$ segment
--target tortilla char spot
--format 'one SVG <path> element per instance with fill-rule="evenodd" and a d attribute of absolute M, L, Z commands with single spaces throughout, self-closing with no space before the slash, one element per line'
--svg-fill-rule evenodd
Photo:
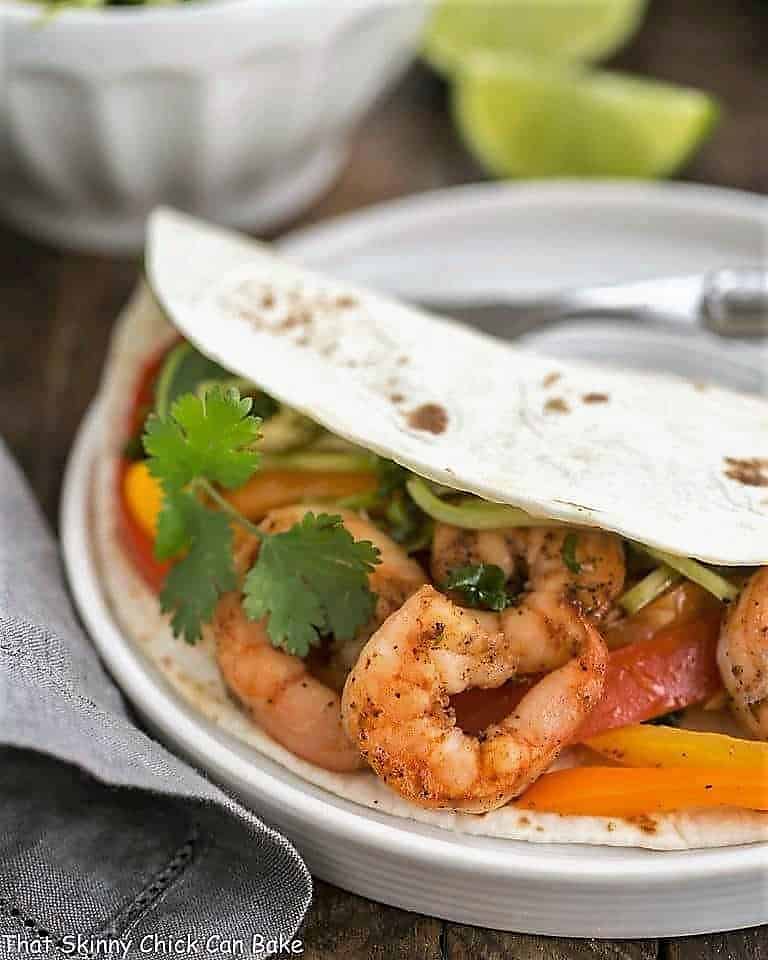
<path fill-rule="evenodd" d="M 586 404 L 603 404 L 609 402 L 609 394 L 598 392 L 590 392 L 582 395 L 582 402 Z"/>
<path fill-rule="evenodd" d="M 426 403 L 416 408 L 408 414 L 408 423 L 414 429 L 441 435 L 447 428 L 449 419 L 445 408 L 438 404 L 432 403 Z"/>
<path fill-rule="evenodd" d="M 520 826 L 526 826 L 530 825 L 530 820 L 526 815 L 525 817 L 524 815 L 519 818 L 518 822 Z"/>
<path fill-rule="evenodd" d="M 768 458 L 746 458 L 724 457 L 726 468 L 724 472 L 726 477 L 747 486 L 764 487 L 768 486 Z"/>
<path fill-rule="evenodd" d="M 554 371 L 546 375 L 542 381 L 542 385 L 545 389 L 557 383 L 561 379 L 562 375 L 560 372 Z"/>
<path fill-rule="evenodd" d="M 349 294 L 342 294 L 336 297 L 335 304 L 338 307 L 342 309 L 352 308 L 359 305 L 359 301 L 353 296 Z"/>
<path fill-rule="evenodd" d="M 544 411 L 547 413 L 556 413 L 565 414 L 570 412 L 570 408 L 566 402 L 562 397 L 554 397 L 549 399 L 548 399 L 544 405 Z"/>
<path fill-rule="evenodd" d="M 404 402 L 405 398 L 402 393 L 395 392 L 390 395 L 389 399 L 393 404 L 398 405 Z"/>

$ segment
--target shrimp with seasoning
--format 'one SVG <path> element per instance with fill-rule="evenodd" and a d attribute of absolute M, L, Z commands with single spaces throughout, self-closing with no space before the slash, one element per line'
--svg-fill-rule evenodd
<path fill-rule="evenodd" d="M 511 714 L 475 737 L 458 728 L 449 698 L 467 688 L 496 688 L 518 672 L 518 656 L 505 632 L 487 630 L 488 618 L 458 606 L 430 586 L 424 586 L 380 627 L 367 644 L 347 680 L 342 700 L 342 713 L 348 733 L 377 775 L 405 798 L 425 807 L 480 813 L 500 807 L 525 790 L 555 760 L 562 747 L 569 744 L 602 695 L 608 654 L 600 634 L 572 603 L 561 597 L 559 620 L 571 650 L 570 659 L 540 680 L 523 698 Z"/>
<path fill-rule="evenodd" d="M 768 740 L 768 567 L 761 567 L 750 579 L 726 615 L 721 628 L 717 654 L 720 673 L 735 713 L 746 729 L 761 739 Z"/>
<path fill-rule="evenodd" d="M 358 750 L 348 738 L 341 722 L 340 696 L 336 690 L 311 673 L 308 662 L 274 647 L 270 641 L 264 620 L 254 622 L 246 617 L 239 592 L 232 592 L 222 596 L 215 613 L 213 623 L 217 661 L 226 685 L 264 731 L 292 753 L 323 768 L 338 772 L 349 772 L 360 768 L 362 763 Z M 371 541 L 379 548 L 381 560 L 370 576 L 370 587 L 378 595 L 373 621 L 361 629 L 354 653 L 380 623 L 427 580 L 421 567 L 387 536 L 357 514 L 347 510 L 335 510 L 354 539 Z M 288 530 L 310 510 L 316 513 L 327 512 L 327 506 L 302 504 L 271 511 L 260 526 L 266 533 L 277 533 Z M 250 567 L 258 550 L 258 541 L 252 537 L 243 537 L 236 551 L 236 566 L 242 573 Z"/>
<path fill-rule="evenodd" d="M 576 605 L 591 623 L 600 624 L 623 589 L 625 577 L 625 559 L 621 539 L 615 534 L 585 528 L 537 527 L 474 531 L 439 523 L 435 528 L 430 568 L 436 583 L 444 583 L 451 571 L 464 565 L 484 563 L 499 565 L 508 580 L 521 572 L 528 584 L 519 599 L 500 614 L 478 613 L 477 617 L 487 630 L 499 629 L 504 633 L 510 653 L 517 657 L 519 673 L 539 673 L 561 665 L 571 659 L 573 649 L 571 635 L 572 605 Z M 573 556 L 570 567 L 564 557 L 567 536 L 572 538 Z"/>

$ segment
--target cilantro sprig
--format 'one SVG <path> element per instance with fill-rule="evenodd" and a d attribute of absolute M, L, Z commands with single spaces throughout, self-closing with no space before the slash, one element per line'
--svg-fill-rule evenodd
<path fill-rule="evenodd" d="M 306 656 L 312 646 L 317 645 L 320 635 L 331 634 L 341 641 L 353 638 L 358 627 L 369 620 L 374 613 L 375 597 L 368 585 L 368 576 L 379 561 L 379 551 L 369 541 L 356 541 L 344 527 L 340 517 L 309 512 L 291 530 L 268 537 L 261 545 L 258 561 L 246 577 L 244 589 L 246 615 L 255 620 L 269 614 L 269 633 L 273 644 L 299 656 Z"/>
<path fill-rule="evenodd" d="M 506 578 L 503 570 L 496 564 L 479 564 L 462 566 L 451 571 L 445 584 L 445 589 L 458 592 L 467 606 L 478 609 L 485 609 L 500 612 L 510 605 L 514 599 L 508 593 L 506 587 Z"/>
<path fill-rule="evenodd" d="M 170 614 L 173 632 L 193 644 L 199 639 L 203 624 L 210 621 L 220 594 L 237 586 L 233 555 L 233 523 L 239 524 L 260 541 L 257 558 L 244 583 L 244 610 L 253 620 L 268 616 L 267 630 L 272 644 L 290 653 L 305 656 L 324 634 L 332 633 L 341 640 L 349 639 L 372 614 L 376 600 L 367 580 L 379 558 L 379 552 L 369 541 L 355 541 L 337 516 L 308 514 L 288 531 L 269 535 L 250 522 L 219 492 L 245 484 L 258 468 L 260 458 L 256 448 L 261 420 L 252 414 L 252 398 L 240 396 L 238 389 L 216 386 L 199 396 L 187 393 L 175 400 L 167 417 L 150 416 L 143 439 L 150 472 L 162 485 L 163 499 L 154 551 L 160 559 L 176 558 L 160 594 L 161 609 Z"/>

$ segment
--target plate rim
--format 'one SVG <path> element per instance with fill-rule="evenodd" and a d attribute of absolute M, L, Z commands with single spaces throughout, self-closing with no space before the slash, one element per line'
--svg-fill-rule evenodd
<path fill-rule="evenodd" d="M 300 258 L 322 248 L 323 254 L 333 258 L 342 249 L 352 249 L 354 239 L 375 231 L 380 235 L 421 219 L 457 216 L 462 210 L 522 203 L 552 203 L 566 208 L 597 204 L 606 207 L 620 208 L 629 202 L 654 207 L 675 203 L 679 208 L 692 212 L 701 211 L 725 217 L 741 215 L 768 230 L 768 197 L 755 192 L 686 181 L 654 182 L 632 179 L 603 179 L 553 178 L 545 180 L 523 180 L 512 182 L 489 181 L 438 188 L 395 198 L 329 217 L 315 223 L 288 231 L 276 241 L 276 247 L 286 254 Z"/>

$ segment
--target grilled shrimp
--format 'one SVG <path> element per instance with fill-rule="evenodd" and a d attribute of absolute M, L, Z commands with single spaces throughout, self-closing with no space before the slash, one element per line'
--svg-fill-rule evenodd
<path fill-rule="evenodd" d="M 267 633 L 265 620 L 254 622 L 245 617 L 240 595 L 233 592 L 222 597 L 215 612 L 213 625 L 219 669 L 228 688 L 251 714 L 257 724 L 275 740 L 299 757 L 326 769 L 341 772 L 353 771 L 362 765 L 358 750 L 349 740 L 342 725 L 339 693 L 310 673 L 307 662 L 272 646 Z M 355 539 L 371 541 L 380 549 L 381 561 L 370 576 L 370 586 L 378 596 L 373 622 L 361 630 L 360 645 L 380 623 L 426 580 L 422 568 L 397 545 L 370 523 L 351 511 L 335 510 Z M 303 504 L 274 510 L 268 514 L 262 524 L 264 531 L 275 533 L 290 529 L 309 509 L 317 513 L 327 512 L 327 507 Z M 242 539 L 236 553 L 236 567 L 243 573 L 251 564 L 258 549 L 258 541 L 249 537 Z"/>
<path fill-rule="evenodd" d="M 750 579 L 738 598 L 729 610 L 722 625 L 718 647 L 718 663 L 724 685 L 730 696 L 734 711 L 746 729 L 762 739 L 768 740 L 768 567 L 761 567 Z"/>
<path fill-rule="evenodd" d="M 458 729 L 448 697 L 466 689 L 498 687 L 518 672 L 516 646 L 503 631 L 488 631 L 483 616 L 461 608 L 430 586 L 424 586 L 384 622 L 370 639 L 347 680 L 342 699 L 342 713 L 347 732 L 374 771 L 399 794 L 423 806 L 481 813 L 503 805 L 526 789 L 556 758 L 561 748 L 571 740 L 602 695 L 608 652 L 596 628 L 564 597 L 550 602 L 558 607 L 558 619 L 571 651 L 567 662 L 544 677 L 524 697 L 511 714 L 476 737 Z"/>
<path fill-rule="evenodd" d="M 508 579 L 521 572 L 525 577 L 528 586 L 517 602 L 499 614 L 480 613 L 476 616 L 487 630 L 499 629 L 504 633 L 510 653 L 517 657 L 518 670 L 522 673 L 539 673 L 562 665 L 572 657 L 572 604 L 576 605 L 591 622 L 599 624 L 622 590 L 625 577 L 625 563 L 622 543 L 617 535 L 595 530 L 551 527 L 511 528 L 487 531 L 473 531 L 438 523 L 432 546 L 431 568 L 435 583 L 444 583 L 452 570 L 463 565 L 483 563 L 499 565 Z M 566 537 L 572 537 L 573 556 L 566 559 Z"/>

